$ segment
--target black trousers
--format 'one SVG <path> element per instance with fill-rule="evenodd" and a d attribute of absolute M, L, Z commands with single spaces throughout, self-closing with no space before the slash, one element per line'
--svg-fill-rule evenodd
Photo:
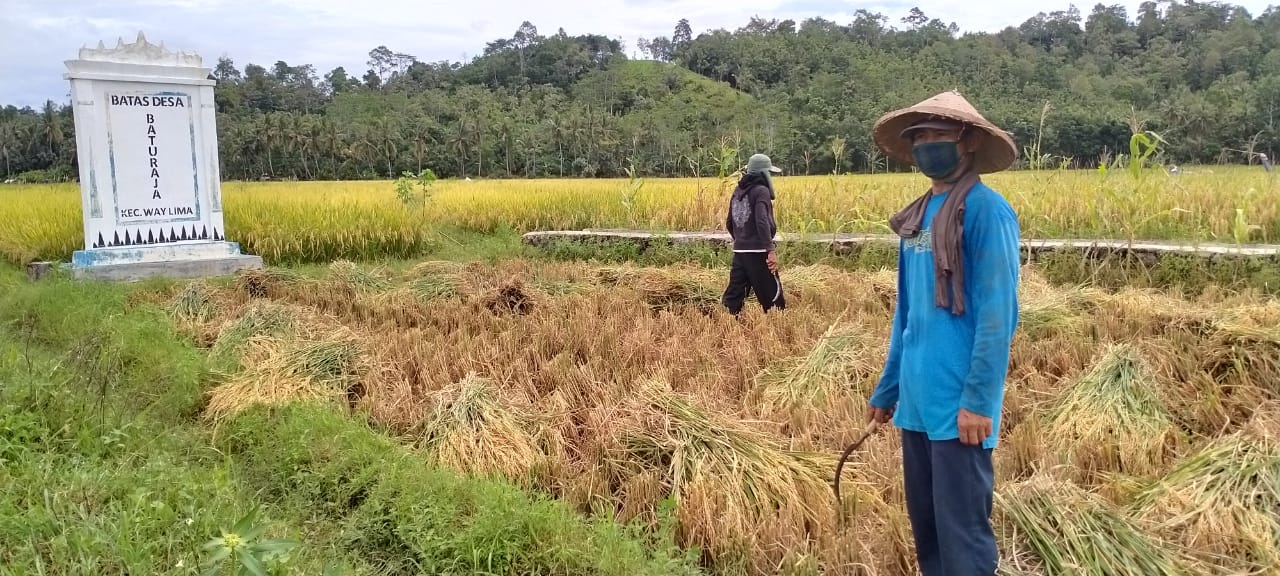
<path fill-rule="evenodd" d="M 781 282 L 777 274 L 770 271 L 767 264 L 767 253 L 744 253 L 734 252 L 728 285 L 722 298 L 722 304 L 734 315 L 740 313 L 750 292 L 754 291 L 756 298 L 765 312 L 775 307 L 780 309 L 785 308 L 785 299 Z"/>
<path fill-rule="evenodd" d="M 962 445 L 958 440 L 932 441 L 923 433 L 902 430 L 904 484 L 907 508 L 916 548 L 917 557 L 923 576 L 990 576 L 996 573 L 998 561 L 998 549 L 990 517 L 992 513 L 994 480 L 992 450 Z"/>

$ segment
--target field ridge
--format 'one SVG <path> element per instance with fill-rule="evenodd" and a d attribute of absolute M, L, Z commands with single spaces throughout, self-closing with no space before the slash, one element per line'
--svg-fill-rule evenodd
<path fill-rule="evenodd" d="M 1221 255 L 1256 256 L 1280 256 L 1280 244 L 1236 244 L 1221 242 L 1205 242 L 1166 240 L 1079 239 L 1056 238 L 1022 238 L 1021 246 L 1032 253 L 1065 249 L 1100 250 L 1110 252 L 1127 251 L 1139 253 L 1178 253 L 1209 257 Z M 731 243 L 731 236 L 726 232 L 696 231 L 661 231 L 619 228 L 613 229 L 551 230 L 528 232 L 522 235 L 522 241 L 530 245 L 541 246 L 557 240 L 589 240 L 640 241 L 661 239 L 679 243 L 700 243 L 724 245 Z M 897 235 L 888 234 L 811 233 L 779 232 L 777 242 L 801 242 L 849 246 L 868 243 L 897 242 Z"/>

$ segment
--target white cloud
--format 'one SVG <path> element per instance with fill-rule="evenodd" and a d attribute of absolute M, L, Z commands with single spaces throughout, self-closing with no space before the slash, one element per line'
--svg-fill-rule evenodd
<path fill-rule="evenodd" d="M 222 54 L 233 58 L 239 67 L 251 62 L 268 67 L 279 59 L 292 64 L 311 63 L 321 75 L 336 66 L 345 66 L 349 74 L 363 75 L 368 51 L 381 44 L 427 61 L 457 61 L 480 54 L 488 41 L 511 36 L 522 21 L 529 20 L 545 35 L 562 28 L 570 34 L 598 33 L 624 41 L 629 54 L 635 52 L 637 38 L 670 35 L 679 18 L 688 18 L 695 34 L 713 28 L 737 29 L 752 17 L 801 19 L 817 16 L 846 24 L 858 8 L 885 13 L 893 26 L 916 4 L 929 16 L 956 23 L 964 31 L 992 31 L 1019 24 L 1037 13 L 1067 9 L 1071 0 L 1055 0 L 1034 6 L 1015 0 L 962 1 L 958 0 L 856 2 L 849 0 L 604 0 L 590 2 L 503 0 L 142 0 L 3 0 L 7 8 L 0 13 L 0 103 L 36 106 L 46 99 L 66 100 L 63 60 L 74 58 L 80 46 L 133 38 L 141 29 L 150 41 L 201 54 L 211 67 Z M 1265 0 L 1239 2 L 1256 15 L 1266 7 Z M 1092 3 L 1076 2 L 1082 12 L 1089 13 Z M 1133 16 L 1139 2 L 1124 2 Z"/>

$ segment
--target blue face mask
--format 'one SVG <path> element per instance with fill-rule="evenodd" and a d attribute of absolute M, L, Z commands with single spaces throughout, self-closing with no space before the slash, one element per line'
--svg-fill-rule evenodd
<path fill-rule="evenodd" d="M 919 143 L 913 147 L 913 156 L 917 166 L 923 174 L 931 178 L 940 180 L 952 174 L 959 163 L 960 159 L 957 142 L 943 142 Z"/>

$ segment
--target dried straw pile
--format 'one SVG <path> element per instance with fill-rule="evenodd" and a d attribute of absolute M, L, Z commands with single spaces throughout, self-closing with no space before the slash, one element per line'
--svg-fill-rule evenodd
<path fill-rule="evenodd" d="M 500 389 L 496 383 L 473 372 L 454 384 L 433 393 L 434 410 L 416 428 L 420 446 L 430 452 L 441 465 L 463 472 L 483 476 L 502 476 L 525 485 L 532 481 L 531 475 L 546 456 L 535 437 L 536 417 L 531 414 L 526 400 L 500 397 Z"/>
<path fill-rule="evenodd" d="M 222 420 L 254 405 L 277 405 L 297 401 L 325 401 L 343 404 L 348 402 L 361 373 L 361 348 L 348 329 L 341 327 L 314 340 L 280 339 L 268 336 L 253 336 L 246 342 L 241 371 L 230 376 L 229 380 L 211 391 L 204 415 L 213 420 Z"/>
<path fill-rule="evenodd" d="M 1179 435 L 1159 393 L 1159 387 L 1141 350 L 1129 344 L 1115 344 L 1102 349 L 1099 359 L 1081 379 L 1073 385 L 1047 413 L 1047 422 L 1042 430 L 1047 451 L 1053 455 L 1058 464 L 1069 463 L 1075 472 L 1074 479 L 1080 483 L 1096 484 L 1100 478 L 1099 474 L 1118 473 L 1133 475 L 1148 475 L 1163 469 L 1180 444 Z"/>
<path fill-rule="evenodd" d="M 1139 493 L 1133 504 L 1141 516 L 1156 524 L 1164 534 L 1199 554 L 1207 564 L 1225 567 L 1227 573 L 1253 573 L 1280 568 L 1280 403 L 1273 401 L 1261 406 L 1247 425 L 1232 433 L 1209 442 Z"/>

